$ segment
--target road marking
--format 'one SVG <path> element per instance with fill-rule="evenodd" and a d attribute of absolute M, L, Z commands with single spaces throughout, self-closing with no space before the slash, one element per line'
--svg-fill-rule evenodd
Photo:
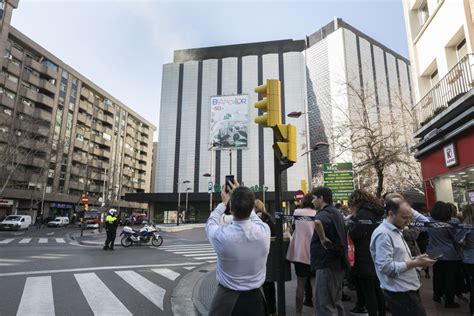
<path fill-rule="evenodd" d="M 60 259 L 63 257 L 59 257 L 48 255 L 40 255 L 36 256 L 29 256 L 29 258 L 36 259 Z"/>
<path fill-rule="evenodd" d="M 28 315 L 43 315 L 47 316 L 55 314 L 54 305 L 51 276 L 42 276 L 38 277 L 27 277 L 19 307 L 17 312 L 17 316 Z"/>
<path fill-rule="evenodd" d="M 0 263 L 0 266 L 11 266 L 15 264 L 12 263 Z"/>
<path fill-rule="evenodd" d="M 51 233 L 47 233 L 47 235 L 53 235 L 55 233 L 53 232 L 49 232 Z"/>
<path fill-rule="evenodd" d="M 188 267 L 182 267 L 185 269 L 189 271 L 195 268 L 195 266 L 192 266 Z"/>
<path fill-rule="evenodd" d="M 0 259 L 0 262 L 14 263 L 18 263 L 27 262 L 30 260 L 16 259 Z"/>
<path fill-rule="evenodd" d="M 66 243 L 66 241 L 62 238 L 55 238 L 57 243 Z"/>
<path fill-rule="evenodd" d="M 209 256 L 207 257 L 194 257 L 194 259 L 201 260 L 216 259 L 217 259 L 217 256 Z"/>
<path fill-rule="evenodd" d="M 57 256 L 62 257 L 64 257 L 73 256 L 69 254 L 44 254 L 44 256 L 54 256 L 59 257 Z"/>
<path fill-rule="evenodd" d="M 14 232 L 10 233 L 16 236 L 21 235 L 26 233 L 24 232 L 15 232 L 13 233 Z"/>
<path fill-rule="evenodd" d="M 40 238 L 39 241 L 39 243 L 48 243 L 48 239 L 46 238 Z"/>
<path fill-rule="evenodd" d="M 207 261 L 205 262 L 211 263 L 215 263 L 218 261 L 216 260 L 209 260 L 211 261 Z"/>
<path fill-rule="evenodd" d="M 214 249 L 210 249 L 208 250 L 201 250 L 185 251 L 174 251 L 171 253 L 178 254 L 183 254 L 200 253 L 204 253 L 215 252 Z"/>
<path fill-rule="evenodd" d="M 151 282 L 139 274 L 135 272 L 130 270 L 124 271 L 115 271 L 116 275 L 117 274 L 129 284 L 159 308 L 164 311 L 163 303 L 166 292 L 163 288 Z"/>
<path fill-rule="evenodd" d="M 7 239 L 0 241 L 0 244 L 5 244 L 9 243 L 15 239 L 12 238 L 8 238 L 10 239 Z"/>
<path fill-rule="evenodd" d="M 173 250 L 185 249 L 189 248 L 194 249 L 213 248 L 211 244 L 199 244 L 197 245 L 175 245 L 165 246 L 161 246 L 160 249 L 175 249 Z"/>
<path fill-rule="evenodd" d="M 49 274 L 69 272 L 78 272 L 94 270 L 109 270 L 126 269 L 149 268 L 172 267 L 185 266 L 189 266 L 197 263 L 195 262 L 186 262 L 184 263 L 177 263 L 159 264 L 137 265 L 118 266 L 96 267 L 77 268 L 69 269 L 46 270 L 34 271 L 15 272 L 5 273 L 0 273 L 0 277 L 11 276 L 27 275 L 44 274 Z"/>
<path fill-rule="evenodd" d="M 95 273 L 85 273 L 81 274 L 74 274 L 75 277 L 80 287 L 82 292 L 94 314 L 95 315 L 132 315 L 130 312 L 120 301 L 98 277 Z"/>
<path fill-rule="evenodd" d="M 21 240 L 18 242 L 21 244 L 27 243 L 30 243 L 31 239 L 32 238 L 25 238 Z"/>
<path fill-rule="evenodd" d="M 180 274 L 170 269 L 164 268 L 160 268 L 162 269 L 151 269 L 152 271 L 165 277 L 172 281 L 174 281 Z"/>
<path fill-rule="evenodd" d="M 203 256 L 210 255 L 215 255 L 215 252 L 208 252 L 204 253 L 199 253 L 189 254 L 185 254 L 182 256 L 189 257 Z"/>

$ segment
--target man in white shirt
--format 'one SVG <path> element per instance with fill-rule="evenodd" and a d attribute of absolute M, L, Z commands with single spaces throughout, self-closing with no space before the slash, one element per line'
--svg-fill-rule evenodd
<path fill-rule="evenodd" d="M 246 187 L 240 187 L 236 184 L 229 184 L 232 188 L 230 192 L 222 191 L 221 195 L 222 201 L 210 215 L 206 225 L 207 235 L 217 254 L 217 264 L 216 275 L 219 285 L 208 315 L 230 315 L 261 316 L 266 315 L 264 298 L 260 287 L 265 283 L 266 269 L 266 263 L 270 246 L 270 228 L 253 211 L 255 197 L 252 191 Z M 230 225 L 223 225 L 220 220 L 229 202 L 231 206 L 231 212 L 234 218 Z"/>

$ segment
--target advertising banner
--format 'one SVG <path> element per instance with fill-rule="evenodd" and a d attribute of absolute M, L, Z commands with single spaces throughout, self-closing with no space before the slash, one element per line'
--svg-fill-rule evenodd
<path fill-rule="evenodd" d="M 354 185 L 352 163 L 338 163 L 334 165 L 327 163 L 323 164 L 324 185 L 328 187 L 332 190 L 333 194 L 333 201 L 342 200 L 347 200 L 354 189 Z"/>
<path fill-rule="evenodd" d="M 249 100 L 248 95 L 229 95 L 227 96 L 214 96 L 210 98 L 211 111 L 210 132 L 210 139 L 211 143 L 218 143 L 215 147 L 217 149 L 243 149 L 248 147 L 249 104 Z"/>

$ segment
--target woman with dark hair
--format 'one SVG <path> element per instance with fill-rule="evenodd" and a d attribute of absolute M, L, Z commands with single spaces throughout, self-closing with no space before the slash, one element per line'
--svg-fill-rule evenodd
<path fill-rule="evenodd" d="M 467 273 L 467 277 L 469 281 L 471 290 L 470 293 L 470 301 L 469 305 L 470 309 L 470 314 L 474 315 L 474 230 L 464 230 L 462 236 L 463 234 L 463 262 L 465 270 Z M 463 221 L 465 224 L 474 225 L 474 205 L 466 205 L 462 210 Z"/>
<path fill-rule="evenodd" d="M 302 312 L 304 295 L 305 283 L 308 277 L 314 278 L 314 273 L 311 273 L 310 262 L 310 246 L 312 237 L 314 230 L 314 221 L 295 220 L 295 226 L 293 234 L 291 238 L 286 257 L 287 260 L 293 262 L 295 267 L 295 271 L 297 276 L 297 285 L 295 301 L 296 301 L 296 311 L 299 315 Z M 312 201 L 314 196 L 310 193 L 305 195 L 302 203 L 301 208 L 295 210 L 293 216 L 303 216 L 314 217 L 316 214 Z"/>
<path fill-rule="evenodd" d="M 462 258 L 457 246 L 458 242 L 456 235 L 457 232 L 455 228 L 449 227 L 438 228 L 428 228 L 429 240 L 427 248 L 427 253 L 434 252 L 442 252 L 442 257 L 437 260 L 433 267 L 433 300 L 441 304 L 441 298 L 444 294 L 445 308 L 458 308 L 460 305 L 454 301 L 456 286 L 457 275 L 462 268 L 461 263 Z M 431 212 L 432 218 L 432 222 L 438 222 L 456 224 L 461 223 L 458 219 L 452 217 L 452 211 L 448 204 L 438 200 L 434 205 Z"/>
<path fill-rule="evenodd" d="M 363 292 L 358 296 L 364 297 L 369 316 L 385 315 L 385 300 L 376 274 L 374 265 L 370 251 L 370 242 L 373 231 L 377 228 L 377 224 L 372 225 L 353 225 L 349 226 L 349 233 L 355 248 L 355 260 L 353 270 L 352 269 L 356 284 L 358 285 L 356 290 Z M 368 192 L 358 189 L 353 192 L 350 197 L 348 202 L 350 207 L 354 214 L 351 219 L 356 222 L 359 220 L 371 220 L 375 222 L 381 221 L 384 214 L 384 209 L 382 204 L 378 199 Z"/>

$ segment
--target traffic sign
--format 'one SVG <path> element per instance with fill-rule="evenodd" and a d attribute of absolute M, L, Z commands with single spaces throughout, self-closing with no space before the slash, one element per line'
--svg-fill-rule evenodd
<path fill-rule="evenodd" d="M 89 202 L 89 198 L 87 196 L 83 195 L 81 199 L 81 202 L 84 204 L 88 204 Z"/>
<path fill-rule="evenodd" d="M 304 197 L 304 192 L 301 190 L 297 190 L 299 191 L 296 191 L 294 198 L 297 199 L 303 199 Z"/>
<path fill-rule="evenodd" d="M 349 196 L 353 192 L 354 186 L 353 174 L 352 163 L 338 163 L 334 165 L 327 163 L 323 164 L 324 185 L 328 187 L 332 190 L 333 194 L 333 198 L 337 200 L 348 200 Z"/>

